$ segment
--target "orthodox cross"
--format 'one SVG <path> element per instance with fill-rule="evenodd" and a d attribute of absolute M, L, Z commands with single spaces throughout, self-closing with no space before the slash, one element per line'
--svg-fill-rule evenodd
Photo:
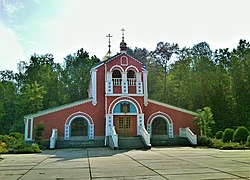
<path fill-rule="evenodd" d="M 124 41 L 124 35 L 125 29 L 123 28 L 121 29 L 122 33 L 122 38 Z"/>
<path fill-rule="evenodd" d="M 110 51 L 111 46 L 110 43 L 111 45 L 110 38 L 112 37 L 114 37 L 109 34 L 105 37 L 108 37 L 109 39 L 108 44 L 109 42 L 108 48 L 109 46 L 109 53 Z"/>

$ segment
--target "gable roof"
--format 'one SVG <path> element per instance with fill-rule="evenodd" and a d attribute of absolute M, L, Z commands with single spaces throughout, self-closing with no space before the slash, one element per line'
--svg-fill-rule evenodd
<path fill-rule="evenodd" d="M 164 103 L 159 102 L 154 100 L 148 99 L 148 102 L 158 105 L 169 108 L 170 109 L 171 109 L 182 112 L 192 115 L 197 115 L 197 113 L 196 113 L 192 111 L 191 111 L 181 108 L 171 105 Z"/>
<path fill-rule="evenodd" d="M 129 57 L 137 62 L 141 64 L 144 64 L 130 55 L 126 53 L 117 53 L 117 54 L 111 57 L 97 65 L 93 67 L 92 68 L 92 69 L 96 69 L 105 64 L 106 64 L 120 56 L 125 55 Z M 145 69 L 144 67 L 143 69 Z"/>
<path fill-rule="evenodd" d="M 87 103 L 92 101 L 92 99 L 83 99 L 85 100 L 81 100 L 77 101 L 62 105 L 54 107 L 41 111 L 38 112 L 33 114 L 29 114 L 23 117 L 26 119 L 34 118 L 37 117 L 42 116 L 47 114 L 52 113 L 66 109 L 76 106 Z"/>

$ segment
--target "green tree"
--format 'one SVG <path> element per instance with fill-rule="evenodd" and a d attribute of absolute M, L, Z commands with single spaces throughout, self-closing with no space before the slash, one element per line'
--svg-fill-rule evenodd
<path fill-rule="evenodd" d="M 212 134 L 210 134 L 211 132 L 211 125 L 214 124 L 213 115 L 211 111 L 211 108 L 209 107 L 204 107 L 202 111 L 202 109 L 198 109 L 197 112 L 197 114 L 194 119 L 194 122 L 199 126 L 200 130 L 200 135 L 203 136 L 208 136 Z"/>
<path fill-rule="evenodd" d="M 159 42 L 155 50 L 151 52 L 153 59 L 154 57 L 155 62 L 158 66 L 162 68 L 163 74 L 163 91 L 162 95 L 164 103 L 165 102 L 167 102 L 167 76 L 169 68 L 170 63 L 170 59 L 171 59 L 173 55 L 178 54 L 179 48 L 178 44 L 172 43 L 174 44 L 167 43 L 169 42 L 163 43 L 164 42 Z"/>

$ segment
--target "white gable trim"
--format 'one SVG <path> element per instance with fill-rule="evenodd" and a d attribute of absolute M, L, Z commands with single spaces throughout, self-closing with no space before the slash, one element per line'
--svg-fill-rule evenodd
<path fill-rule="evenodd" d="M 41 111 L 37 112 L 39 113 L 31 114 L 24 116 L 25 119 L 28 119 L 37 117 L 45 115 L 51 113 L 59 111 L 73 107 L 79 105 L 87 103 L 92 101 L 92 99 L 86 99 L 88 100 L 84 99 L 86 100 L 81 100 L 70 103 L 63 105 L 51 108 L 46 110 Z"/>
<path fill-rule="evenodd" d="M 152 100 L 148 99 L 148 102 L 158 105 L 172 109 L 178 111 L 186 113 L 192 115 L 197 115 L 197 113 L 184 109 L 174 106 L 167 104 Z"/>

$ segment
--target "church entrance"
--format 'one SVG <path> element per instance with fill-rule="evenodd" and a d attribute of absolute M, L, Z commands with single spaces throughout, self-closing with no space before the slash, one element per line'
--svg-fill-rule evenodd
<path fill-rule="evenodd" d="M 78 117 L 74 119 L 71 125 L 71 137 L 79 137 L 88 136 L 88 125 L 87 121 L 84 118 Z"/>
<path fill-rule="evenodd" d="M 132 116 L 116 116 L 115 119 L 115 125 L 116 131 L 118 135 L 118 136 L 125 137 L 133 136 L 134 134 L 133 130 L 134 126 L 134 124 Z"/>

